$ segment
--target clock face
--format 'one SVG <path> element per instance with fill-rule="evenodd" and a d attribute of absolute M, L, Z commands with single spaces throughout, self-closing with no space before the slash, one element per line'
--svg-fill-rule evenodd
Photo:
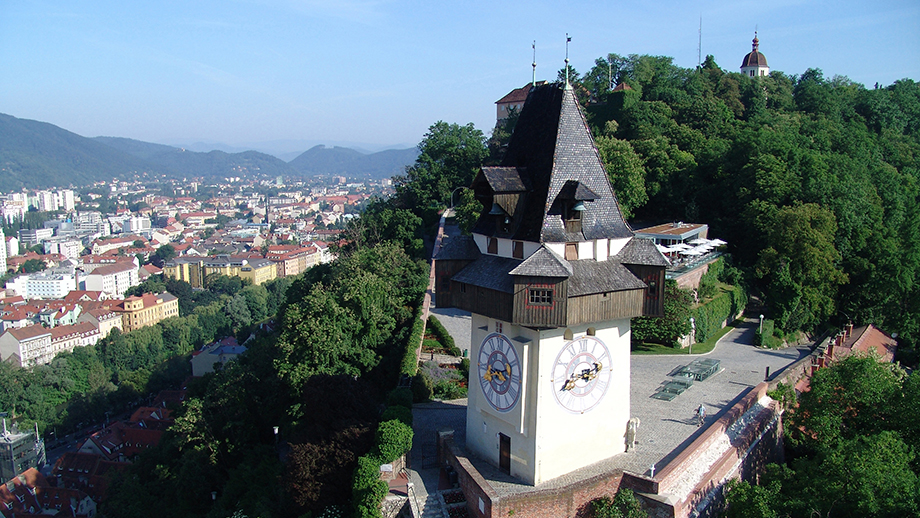
<path fill-rule="evenodd" d="M 486 337 L 480 346 L 478 358 L 478 371 L 480 384 L 486 399 L 492 407 L 500 412 L 510 411 L 515 405 L 519 399 L 521 386 L 521 364 L 515 348 L 509 339 L 499 333 L 493 333 Z"/>
<path fill-rule="evenodd" d="M 605 394 L 610 382 L 611 374 L 611 358 L 605 343 L 594 336 L 585 336 L 566 343 L 558 355 L 552 367 L 551 384 L 556 402 L 570 412 L 582 414 L 597 406 Z"/>

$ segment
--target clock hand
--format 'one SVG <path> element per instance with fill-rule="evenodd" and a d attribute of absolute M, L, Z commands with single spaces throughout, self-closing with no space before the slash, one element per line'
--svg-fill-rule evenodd
<path fill-rule="evenodd" d="M 493 376 L 492 369 L 491 365 L 489 365 L 487 369 L 486 373 L 483 374 L 483 379 L 487 381 L 491 382 Z"/>

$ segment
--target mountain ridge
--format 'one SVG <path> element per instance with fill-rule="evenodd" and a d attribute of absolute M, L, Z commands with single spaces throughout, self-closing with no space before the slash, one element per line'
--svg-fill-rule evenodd
<path fill-rule="evenodd" d="M 232 153 L 216 150 L 205 152 L 192 151 L 177 147 L 114 136 L 84 137 L 49 123 L 0 114 L 0 191 L 7 192 L 24 189 L 87 185 L 95 182 L 126 178 L 142 172 L 161 174 L 176 178 L 189 177 L 215 178 L 256 174 L 276 176 L 300 177 L 331 174 L 378 179 L 400 174 L 415 160 L 419 150 L 413 148 L 365 153 L 350 148 L 316 145 L 287 162 L 271 154 L 250 150 Z"/>

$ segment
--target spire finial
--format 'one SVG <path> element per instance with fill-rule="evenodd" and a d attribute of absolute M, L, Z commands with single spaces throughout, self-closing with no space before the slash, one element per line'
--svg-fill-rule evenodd
<path fill-rule="evenodd" d="M 565 79 L 566 83 L 565 84 L 566 88 L 571 88 L 569 81 L 569 44 L 571 41 L 571 37 L 566 32 L 566 47 L 565 68 Z"/>
<path fill-rule="evenodd" d="M 532 48 L 533 52 L 533 59 L 532 66 L 533 70 L 532 77 L 532 87 L 536 87 L 535 82 L 536 82 L 535 77 L 536 64 L 535 55 L 535 40 L 533 40 Z"/>
<path fill-rule="evenodd" d="M 759 40 L 757 35 L 758 33 L 757 27 L 755 25 L 755 35 L 753 40 L 752 41 L 752 50 L 757 53 L 759 45 Z"/>

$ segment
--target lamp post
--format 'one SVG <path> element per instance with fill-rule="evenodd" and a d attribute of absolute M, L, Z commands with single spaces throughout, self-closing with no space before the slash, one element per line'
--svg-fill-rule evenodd
<path fill-rule="evenodd" d="M 689 320 L 691 327 L 690 337 L 689 350 L 688 354 L 692 354 L 692 347 L 693 343 L 695 340 L 695 319 L 692 317 L 690 317 Z"/>
<path fill-rule="evenodd" d="M 762 329 L 764 316 L 765 315 L 761 314 L 759 316 L 759 322 L 760 320 L 759 327 L 759 332 L 762 336 Z"/>

